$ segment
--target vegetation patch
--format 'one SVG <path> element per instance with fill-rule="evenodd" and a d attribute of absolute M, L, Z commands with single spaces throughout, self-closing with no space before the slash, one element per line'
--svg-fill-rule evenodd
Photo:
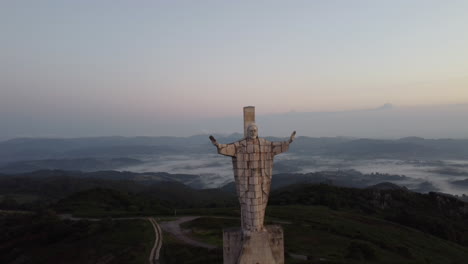
<path fill-rule="evenodd" d="M 206 243 L 222 247 L 223 243 L 223 228 L 230 227 L 240 227 L 241 223 L 239 218 L 213 217 L 203 217 L 184 223 L 180 226 L 184 229 L 190 230 L 191 235 L 197 239 Z"/>
<path fill-rule="evenodd" d="M 163 244 L 161 251 L 161 258 L 164 264 L 180 264 L 182 263 L 187 264 L 219 264 L 223 263 L 223 255 L 222 248 L 209 249 L 191 246 L 184 243 L 178 240 L 168 233 L 164 231 L 163 235 L 164 239 Z"/>

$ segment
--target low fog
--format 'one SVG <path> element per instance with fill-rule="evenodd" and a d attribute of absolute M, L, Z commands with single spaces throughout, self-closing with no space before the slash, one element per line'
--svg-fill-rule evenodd
<path fill-rule="evenodd" d="M 459 186 L 450 182 L 468 179 L 468 161 L 460 160 L 429 161 L 413 160 L 376 159 L 368 160 L 350 160 L 334 158 L 325 158 L 317 156 L 304 156 L 289 153 L 275 156 L 274 174 L 281 173 L 305 173 L 331 171 L 342 171 L 353 170 L 367 174 L 377 173 L 402 176 L 403 177 L 382 177 L 387 181 L 416 190 L 418 190 L 421 184 L 432 185 L 432 190 L 457 195 L 468 194 L 468 186 Z M 143 172 L 167 172 L 177 174 L 193 174 L 200 175 L 202 183 L 208 188 L 215 188 L 220 187 L 234 180 L 233 176 L 231 158 L 215 154 L 203 154 L 201 155 L 175 155 L 156 158 L 152 157 L 146 157 L 143 164 L 121 168 L 122 171 Z M 383 178 L 379 177 L 375 182 L 368 178 L 354 179 L 362 181 L 364 185 L 378 184 Z M 346 173 L 343 177 L 349 177 Z"/>

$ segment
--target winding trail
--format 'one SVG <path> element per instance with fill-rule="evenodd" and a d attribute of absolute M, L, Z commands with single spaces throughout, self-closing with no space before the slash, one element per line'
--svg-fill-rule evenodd
<path fill-rule="evenodd" d="M 163 240 L 161 228 L 154 218 L 147 218 L 153 226 L 155 234 L 155 242 L 153 247 L 150 253 L 149 259 L 149 263 L 152 264 L 158 264 L 159 262 L 160 251 L 162 246 L 162 240 Z"/>
<path fill-rule="evenodd" d="M 180 217 L 179 219 L 172 221 L 165 222 L 161 223 L 161 226 L 163 230 L 172 234 L 178 239 L 188 244 L 196 247 L 200 247 L 209 249 L 213 249 L 217 247 L 209 244 L 194 240 L 186 235 L 182 230 L 180 226 L 180 224 L 191 221 L 195 219 L 200 218 L 200 216 L 188 216 L 186 217 Z"/>

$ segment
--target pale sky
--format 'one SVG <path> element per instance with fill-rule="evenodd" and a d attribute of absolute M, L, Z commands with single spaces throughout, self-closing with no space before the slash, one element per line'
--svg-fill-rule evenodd
<path fill-rule="evenodd" d="M 241 114 L 242 106 L 255 105 L 259 115 L 290 112 L 321 112 L 372 108 L 387 103 L 408 107 L 468 103 L 468 1 L 399 0 L 385 1 L 334 0 L 312 1 L 131 1 L 46 0 L 36 1 L 0 0 L 0 127 L 0 137 L 34 136 L 147 135 L 161 135 L 169 133 L 171 123 L 175 129 L 184 123 L 199 119 L 233 117 Z M 126 127 L 126 132 L 119 131 L 117 127 Z M 166 129 L 157 129 L 163 123 Z"/>

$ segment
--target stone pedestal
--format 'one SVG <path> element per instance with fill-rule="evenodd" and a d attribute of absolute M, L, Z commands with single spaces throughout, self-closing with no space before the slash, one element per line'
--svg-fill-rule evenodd
<path fill-rule="evenodd" d="M 243 238 L 242 232 L 241 228 L 232 228 L 223 230 L 223 264 L 284 264 L 284 250 L 283 229 L 277 225 L 268 225 L 270 226 L 265 226 L 266 230 L 265 232 L 252 232 L 250 236 Z"/>

